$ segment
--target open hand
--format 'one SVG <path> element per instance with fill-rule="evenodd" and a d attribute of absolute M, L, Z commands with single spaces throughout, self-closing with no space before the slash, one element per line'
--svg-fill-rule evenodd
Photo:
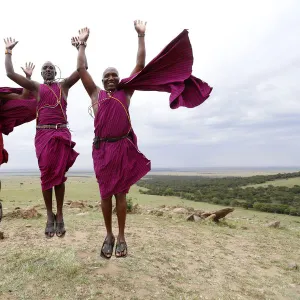
<path fill-rule="evenodd" d="M 84 28 L 80 30 L 79 31 L 79 36 L 78 38 L 80 42 L 85 42 L 87 41 L 89 36 L 90 31 L 87 27 L 85 28 Z"/>
<path fill-rule="evenodd" d="M 79 37 L 73 37 L 72 36 L 71 41 L 72 46 L 74 46 L 77 50 L 79 47 Z"/>
<path fill-rule="evenodd" d="M 138 34 L 144 34 L 146 30 L 146 26 L 147 22 L 144 22 L 140 20 L 135 20 L 134 23 L 135 30 L 136 30 Z"/>
<path fill-rule="evenodd" d="M 7 49 L 11 50 L 15 47 L 18 42 L 17 40 L 16 42 L 14 38 L 13 40 L 10 36 L 10 38 L 5 39 L 7 40 L 4 39 L 5 44 L 6 48 Z"/>
<path fill-rule="evenodd" d="M 26 75 L 26 77 L 31 78 L 33 71 L 35 67 L 36 66 L 32 63 L 30 62 L 25 64 L 25 69 L 22 67 L 21 67 L 23 71 Z"/>

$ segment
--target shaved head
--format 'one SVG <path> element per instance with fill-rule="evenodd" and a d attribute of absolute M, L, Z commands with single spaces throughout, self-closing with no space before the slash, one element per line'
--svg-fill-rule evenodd
<path fill-rule="evenodd" d="M 56 70 L 55 66 L 52 62 L 48 61 L 44 63 L 41 70 L 41 74 L 43 78 L 45 81 L 54 80 L 56 75 Z"/>
<path fill-rule="evenodd" d="M 49 66 L 50 65 L 54 67 L 55 70 L 55 66 L 51 61 L 47 61 L 43 64 L 42 68 L 45 66 Z"/>
<path fill-rule="evenodd" d="M 113 91 L 116 90 L 117 86 L 119 82 L 119 73 L 117 69 L 113 67 L 109 67 L 104 70 L 103 75 L 102 81 L 104 86 L 105 90 Z"/>
<path fill-rule="evenodd" d="M 113 67 L 109 67 L 105 69 L 103 73 L 103 78 L 104 78 L 106 74 L 110 73 L 114 73 L 118 75 L 119 77 L 119 73 L 117 69 Z"/>

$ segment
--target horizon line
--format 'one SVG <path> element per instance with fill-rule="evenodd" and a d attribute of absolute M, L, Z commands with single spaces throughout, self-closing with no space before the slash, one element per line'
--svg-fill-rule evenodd
<path fill-rule="evenodd" d="M 275 166 L 218 166 L 186 167 L 153 167 L 150 171 L 166 170 L 170 170 L 174 171 L 178 170 L 182 171 L 189 170 L 194 170 L 215 169 L 299 169 L 300 171 L 300 166 L 288 166 L 290 165 L 282 166 L 277 166 L 273 165 Z M 3 172 L 3 173 L 14 172 L 39 172 L 39 168 L 26 168 L 22 169 L 18 168 L 11 168 L 9 169 L 0 169 L 0 173 Z M 93 172 L 95 171 L 91 168 L 87 169 L 83 168 L 74 168 L 73 170 L 69 170 L 68 173 L 77 172 Z"/>

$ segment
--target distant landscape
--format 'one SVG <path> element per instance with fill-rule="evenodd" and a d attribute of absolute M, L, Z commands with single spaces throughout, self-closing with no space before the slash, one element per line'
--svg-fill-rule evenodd
<path fill-rule="evenodd" d="M 277 167 L 230 167 L 192 168 L 154 168 L 141 180 L 136 184 L 141 188 L 140 193 L 144 194 L 166 196 L 176 196 L 182 199 L 243 208 L 266 212 L 300 216 L 300 175 L 299 168 L 295 167 Z M 38 170 L 7 170 L 1 173 L 1 177 L 12 176 L 28 176 L 39 177 Z M 94 170 L 73 170 L 68 173 L 68 177 L 94 177 Z"/>
<path fill-rule="evenodd" d="M 259 166 L 255 167 L 160 167 L 152 167 L 152 168 L 149 174 L 156 175 L 156 174 L 161 175 L 187 175 L 191 176 L 195 175 L 204 176 L 246 176 L 254 174 L 255 175 L 260 174 L 264 175 L 281 173 L 285 173 L 296 172 L 300 170 L 300 166 L 276 166 L 262 167 Z M 33 169 L 6 169 L 5 164 L 0 171 L 0 175 L 4 176 L 7 175 L 11 176 L 20 175 L 39 175 L 39 171 L 37 168 Z M 73 168 L 68 172 L 69 176 L 82 175 L 87 175 L 94 176 L 94 169 L 79 169 Z"/>
<path fill-rule="evenodd" d="M 228 176 L 219 178 L 199 176 L 169 176 L 157 175 L 153 176 L 149 175 L 138 182 L 138 186 L 145 188 L 147 190 L 140 190 L 141 193 L 154 195 L 169 196 L 177 196 L 183 199 L 191 200 L 199 202 L 205 202 L 222 205 L 237 207 L 242 207 L 246 209 L 252 209 L 260 211 L 300 216 L 300 172 L 295 172 L 291 173 L 280 173 L 272 175 L 255 175 L 247 177 L 242 177 Z"/>

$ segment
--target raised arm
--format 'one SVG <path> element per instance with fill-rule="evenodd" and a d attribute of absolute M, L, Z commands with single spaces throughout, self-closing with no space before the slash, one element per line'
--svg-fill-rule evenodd
<path fill-rule="evenodd" d="M 132 75 L 141 71 L 145 66 L 146 53 L 145 44 L 145 36 L 146 26 L 147 22 L 139 21 L 141 20 L 135 20 L 134 23 L 135 29 L 138 34 L 138 49 L 137 56 L 136 65 L 134 69 L 131 74 Z"/>
<path fill-rule="evenodd" d="M 77 70 L 80 76 L 82 82 L 87 92 L 92 99 L 92 100 L 96 98 L 97 96 L 98 89 L 91 76 L 87 70 L 87 66 L 86 62 L 87 62 L 85 51 L 86 46 L 86 42 L 89 36 L 89 31 L 88 27 L 83 29 L 79 30 L 79 48 L 77 62 Z"/>
<path fill-rule="evenodd" d="M 132 72 L 131 71 L 131 75 L 135 74 L 141 71 L 145 66 L 146 53 L 145 44 L 145 36 L 146 26 L 147 22 L 139 21 L 141 20 L 136 20 L 135 22 L 134 20 L 134 25 L 135 29 L 138 34 L 138 49 L 137 56 L 136 65 Z M 130 105 L 130 101 L 132 96 L 134 92 L 134 90 L 128 89 L 126 91 L 127 98 L 127 102 L 128 106 Z"/>
<path fill-rule="evenodd" d="M 77 83 L 80 78 L 79 73 L 76 71 L 74 71 L 70 76 L 65 79 L 63 83 L 64 87 L 68 88 L 69 89 L 75 84 Z"/>
<path fill-rule="evenodd" d="M 72 73 L 69 77 L 65 79 L 64 84 L 65 84 L 67 88 L 71 88 L 80 78 L 78 71 L 76 69 L 76 71 Z M 71 42 L 72 46 L 74 46 L 79 52 L 79 37 L 72 37 Z M 85 61 L 86 67 L 87 69 L 87 61 Z"/>
<path fill-rule="evenodd" d="M 12 59 L 12 50 L 16 45 L 18 42 L 11 38 L 6 38 L 8 39 L 4 40 L 6 46 L 5 57 L 5 65 L 7 76 L 13 81 L 24 88 L 28 90 L 33 92 L 37 92 L 38 90 L 38 84 L 35 82 L 19 74 L 15 73 L 13 66 Z"/>
<path fill-rule="evenodd" d="M 24 88 L 23 89 L 22 94 L 17 94 L 13 93 L 5 95 L 1 95 L 1 99 L 5 101 L 8 100 L 28 99 L 29 99 L 30 93 L 30 91 Z M 36 67 L 33 65 L 34 64 L 30 62 L 25 64 L 25 68 L 21 67 L 26 76 L 26 78 L 30 80 L 34 69 Z"/>
<path fill-rule="evenodd" d="M 25 64 L 25 68 L 21 67 L 26 76 L 27 79 L 31 80 L 31 78 L 33 71 L 35 67 L 35 65 L 31 62 Z M 30 91 L 24 88 L 22 93 L 20 97 L 22 99 L 28 99 L 30 95 Z"/>

